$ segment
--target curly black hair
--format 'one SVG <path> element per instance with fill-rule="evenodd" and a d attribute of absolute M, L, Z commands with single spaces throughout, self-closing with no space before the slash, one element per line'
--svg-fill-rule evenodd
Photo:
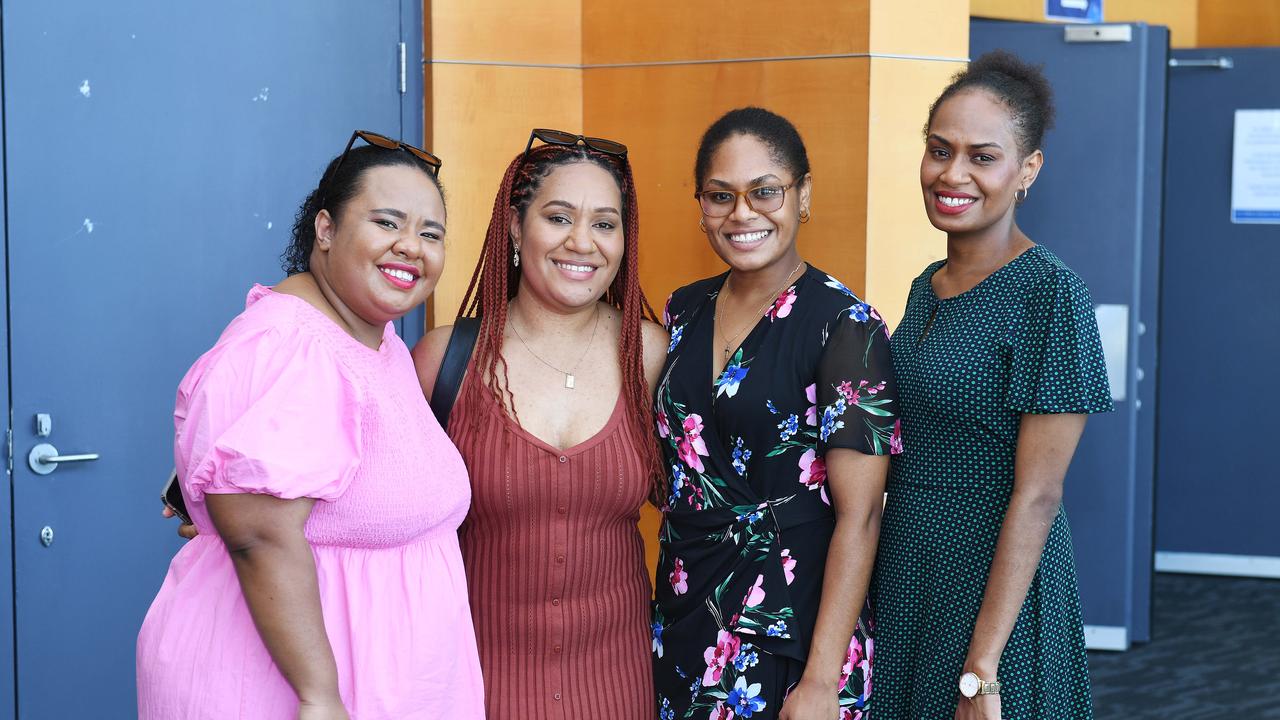
<path fill-rule="evenodd" d="M 924 132 L 927 136 L 938 108 L 948 99 L 964 90 L 981 89 L 990 93 L 1009 110 L 1021 153 L 1024 157 L 1041 148 L 1046 131 L 1052 127 L 1055 115 L 1052 88 L 1041 67 L 1027 63 L 1015 55 L 1003 50 L 995 50 L 979 56 L 967 68 L 957 74 L 930 107 L 928 119 Z"/>
<path fill-rule="evenodd" d="M 440 191 L 443 200 L 444 190 L 438 178 L 427 164 L 407 151 L 370 145 L 351 148 L 335 174 L 335 167 L 342 156 L 335 157 L 328 164 L 316 188 L 310 192 L 298 210 L 293 225 L 290 243 L 281 255 L 282 267 L 287 276 L 309 271 L 309 263 L 315 241 L 315 219 L 321 209 L 328 209 L 336 222 L 349 201 L 358 194 L 364 173 L 372 168 L 386 166 L 406 166 L 422 170 Z"/>

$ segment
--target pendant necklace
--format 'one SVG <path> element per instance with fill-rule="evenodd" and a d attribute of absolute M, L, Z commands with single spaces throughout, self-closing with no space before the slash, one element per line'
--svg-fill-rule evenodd
<path fill-rule="evenodd" d="M 565 379 L 564 388 L 569 389 L 575 389 L 576 380 L 575 373 L 578 367 L 591 347 L 598 328 L 600 313 L 597 303 L 595 318 L 591 335 L 585 348 L 575 364 L 568 370 L 561 369 L 546 360 L 534 352 L 517 328 L 513 318 L 508 324 L 527 351 L 536 359 L 548 367 L 564 375 Z"/>
<path fill-rule="evenodd" d="M 792 277 L 804 264 L 803 259 L 786 277 L 783 284 L 768 298 L 765 304 L 760 307 L 759 311 L 752 316 L 748 323 L 731 336 L 722 336 L 724 343 L 723 351 L 725 363 L 729 361 L 733 341 L 738 338 L 756 324 L 769 306 L 775 303 L 778 297 L 792 282 Z M 715 312 L 713 316 L 716 325 L 720 325 L 718 317 L 721 303 L 717 302 Z M 726 286 L 728 281 L 726 278 Z"/>

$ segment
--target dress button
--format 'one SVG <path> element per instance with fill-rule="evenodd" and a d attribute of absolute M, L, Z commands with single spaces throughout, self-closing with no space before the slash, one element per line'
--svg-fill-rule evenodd
<path fill-rule="evenodd" d="M 557 564 L 562 564 L 565 562 L 565 558 L 563 555 L 560 555 L 556 556 L 555 560 Z"/>
<path fill-rule="evenodd" d="M 559 606 L 560 602 L 560 598 L 553 598 L 551 602 L 552 606 Z"/>
<path fill-rule="evenodd" d="M 561 693 L 557 692 L 553 694 L 553 698 L 557 701 L 561 700 Z"/>
<path fill-rule="evenodd" d="M 562 651 L 562 647 L 559 645 L 555 645 L 553 648 L 553 652 L 559 655 Z"/>
<path fill-rule="evenodd" d="M 557 512 L 562 515 L 567 514 L 567 507 L 565 506 L 561 506 L 557 508 Z"/>
<path fill-rule="evenodd" d="M 566 463 L 568 460 L 567 456 L 562 455 L 558 458 L 560 463 Z"/>

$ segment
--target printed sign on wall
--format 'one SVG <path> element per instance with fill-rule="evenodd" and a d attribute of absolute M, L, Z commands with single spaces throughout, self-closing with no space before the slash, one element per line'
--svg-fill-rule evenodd
<path fill-rule="evenodd" d="M 1280 109 L 1252 109 L 1248 110 L 1236 110 L 1234 128 L 1231 199 L 1231 222 L 1236 223 L 1259 224 L 1280 224 Z"/>
<path fill-rule="evenodd" d="M 1103 0 L 1046 0 L 1045 7 L 1045 16 L 1047 20 L 1063 22 L 1088 23 L 1103 23 Z"/>

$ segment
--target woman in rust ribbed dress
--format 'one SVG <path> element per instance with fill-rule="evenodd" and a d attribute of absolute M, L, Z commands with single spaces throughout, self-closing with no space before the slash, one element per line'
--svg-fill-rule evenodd
<path fill-rule="evenodd" d="M 499 189 L 481 257 L 463 306 L 466 315 L 480 318 L 479 336 L 447 428 L 470 469 L 473 501 L 460 535 L 490 718 L 650 720 L 654 715 L 648 610 L 651 588 L 637 523 L 642 505 L 653 495 L 658 470 L 649 388 L 653 386 L 667 350 L 667 335 L 657 324 L 637 283 L 637 208 L 626 148 L 618 143 L 551 131 L 535 131 L 527 151 L 512 161 Z M 423 387 L 430 393 L 453 328 L 445 327 L 431 331 L 413 352 Z"/>

